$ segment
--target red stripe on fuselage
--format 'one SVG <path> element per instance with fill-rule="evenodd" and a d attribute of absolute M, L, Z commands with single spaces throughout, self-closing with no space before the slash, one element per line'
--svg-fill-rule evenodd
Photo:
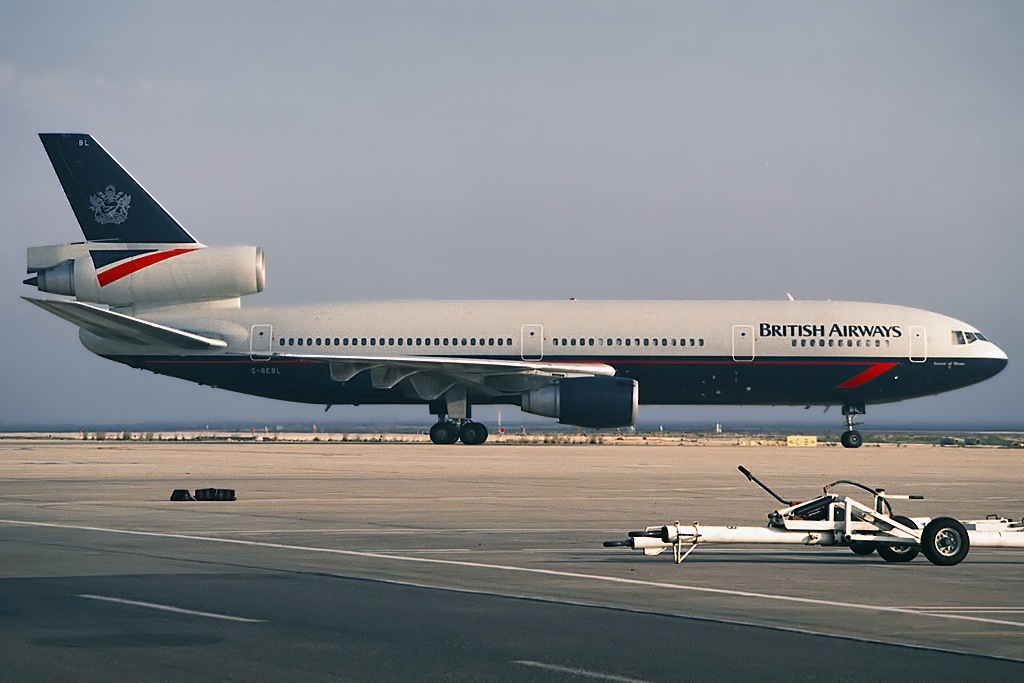
<path fill-rule="evenodd" d="M 857 388 L 880 376 L 898 365 L 896 362 L 880 362 L 872 364 L 867 370 L 860 373 L 840 384 L 836 388 L 847 389 Z"/>
<path fill-rule="evenodd" d="M 117 264 L 106 270 L 96 275 L 101 287 L 105 286 L 147 267 L 178 255 L 193 251 L 197 248 L 182 248 L 142 255 Z"/>

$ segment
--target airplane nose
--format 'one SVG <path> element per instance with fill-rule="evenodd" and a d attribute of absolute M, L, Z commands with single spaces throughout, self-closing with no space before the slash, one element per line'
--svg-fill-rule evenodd
<path fill-rule="evenodd" d="M 1002 367 L 1004 367 L 1008 361 L 1008 357 L 1006 353 L 999 347 L 993 343 L 991 344 L 992 350 L 990 357 L 995 360 L 999 360 L 1003 361 Z"/>

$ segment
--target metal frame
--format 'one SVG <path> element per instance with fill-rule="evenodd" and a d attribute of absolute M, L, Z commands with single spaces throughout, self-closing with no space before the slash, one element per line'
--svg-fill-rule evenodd
<path fill-rule="evenodd" d="M 900 521 L 892 512 L 890 500 L 921 500 L 924 496 L 887 494 L 884 489 L 871 489 L 855 482 L 843 480 L 825 486 L 823 495 L 806 502 L 794 503 L 781 498 L 740 466 L 741 472 L 787 506 L 770 512 L 766 527 L 724 526 L 706 526 L 696 522 L 684 526 L 678 521 L 663 526 L 649 526 L 641 531 L 630 531 L 626 540 L 605 542 L 605 547 L 629 547 L 651 557 L 672 549 L 676 564 L 681 563 L 702 543 L 778 544 L 859 547 L 864 555 L 879 547 L 906 549 L 906 557 L 890 560 L 890 553 L 879 553 L 888 561 L 908 561 L 923 549 L 929 560 L 938 565 L 958 564 L 966 555 L 969 547 L 1024 547 L 1024 523 L 993 515 L 983 520 L 958 521 L 947 517 L 909 519 L 917 528 Z M 868 506 L 848 496 L 831 492 L 832 487 L 841 484 L 853 485 L 873 493 L 873 505 Z M 966 530 L 967 539 L 957 537 L 957 524 Z M 937 546 L 932 552 L 928 553 L 928 544 Z"/>

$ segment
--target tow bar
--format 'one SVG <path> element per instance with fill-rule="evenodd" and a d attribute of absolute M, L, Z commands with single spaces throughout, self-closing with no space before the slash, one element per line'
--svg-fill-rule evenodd
<path fill-rule="evenodd" d="M 740 472 L 785 506 L 769 513 L 767 526 L 762 527 L 683 525 L 679 522 L 628 532 L 628 539 L 603 542 L 604 547 L 628 547 L 652 557 L 672 548 L 676 564 L 682 563 L 701 543 L 787 544 L 849 547 L 857 555 L 868 555 L 876 551 L 886 562 L 908 562 L 922 552 L 934 565 L 951 566 L 960 563 L 968 554 L 970 547 L 1024 547 L 1024 519 L 1018 522 L 992 514 L 982 520 L 958 520 L 951 517 L 913 518 L 893 514 L 890 500 L 924 500 L 920 495 L 893 495 L 880 488 L 874 489 L 854 481 L 838 480 L 823 487 L 823 495 L 805 502 L 796 502 L 782 498 L 744 467 L 738 466 Z M 861 489 L 874 497 L 871 506 L 832 491 L 836 486 L 848 486 Z"/>

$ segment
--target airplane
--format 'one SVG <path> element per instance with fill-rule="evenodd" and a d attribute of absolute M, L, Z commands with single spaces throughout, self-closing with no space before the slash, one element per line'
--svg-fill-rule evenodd
<path fill-rule="evenodd" d="M 841 405 L 846 424 L 840 443 L 854 449 L 864 442 L 855 420 L 868 406 L 941 393 L 987 380 L 1007 366 L 1007 355 L 972 325 L 938 313 L 898 305 L 836 301 L 494 301 L 386 301 L 243 309 L 240 298 L 264 290 L 267 269 L 262 249 L 250 246 L 207 246 L 197 241 L 89 134 L 54 133 L 39 136 L 87 241 L 28 248 L 26 285 L 64 298 L 22 298 L 78 326 L 81 343 L 94 354 L 132 367 L 242 393 L 309 404 L 421 404 L 438 418 L 428 432 L 434 444 L 484 444 L 487 428 L 472 419 L 472 405 L 505 404 L 567 424 L 596 429 L 635 426 L 640 405 Z"/>

